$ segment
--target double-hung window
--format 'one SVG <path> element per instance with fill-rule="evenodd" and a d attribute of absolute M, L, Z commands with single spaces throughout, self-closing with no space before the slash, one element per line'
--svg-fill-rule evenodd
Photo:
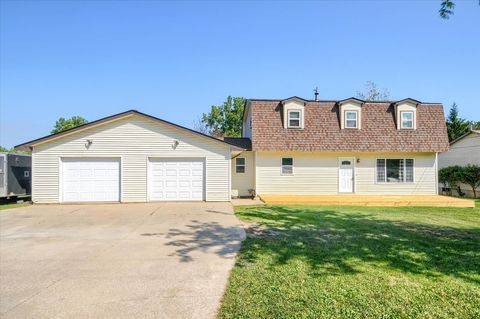
<path fill-rule="evenodd" d="M 402 111 L 401 114 L 401 128 L 404 129 L 413 129 L 414 127 L 414 113 L 411 111 Z"/>
<path fill-rule="evenodd" d="M 292 175 L 293 173 L 293 158 L 282 158 L 281 167 L 281 171 L 282 175 Z"/>
<path fill-rule="evenodd" d="M 376 181 L 379 183 L 410 183 L 414 182 L 414 159 L 377 159 L 376 166 Z"/>
<path fill-rule="evenodd" d="M 346 111 L 345 114 L 345 128 L 358 128 L 358 112 L 356 111 Z"/>
<path fill-rule="evenodd" d="M 301 111 L 299 110 L 288 110 L 287 114 L 288 118 L 287 117 L 288 123 L 288 127 L 291 128 L 301 128 Z"/>
<path fill-rule="evenodd" d="M 238 173 L 242 174 L 245 173 L 246 169 L 246 165 L 245 158 L 241 157 L 238 157 L 234 160 L 236 160 L 235 165 L 235 172 Z"/>

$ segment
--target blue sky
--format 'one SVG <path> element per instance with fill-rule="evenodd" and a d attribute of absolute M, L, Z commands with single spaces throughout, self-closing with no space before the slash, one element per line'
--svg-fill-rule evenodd
<path fill-rule="evenodd" d="M 439 1 L 430 1 L 243 2 L 79 1 L 1 1 L 0 25 L 0 144 L 9 147 L 48 134 L 57 118 L 78 115 L 93 120 L 130 109 L 135 109 L 188 127 L 213 104 L 220 104 L 228 94 L 250 98 L 283 98 L 295 95 L 312 99 L 312 88 L 318 85 L 321 99 L 343 99 L 364 88 L 365 81 L 371 80 L 390 91 L 392 100 L 411 97 L 424 101 L 444 103 L 446 111 L 455 100 L 463 118 L 480 120 L 479 102 L 480 84 L 480 7 L 477 1 L 457 1 L 454 16 L 449 20 L 441 20 L 438 15 Z"/>

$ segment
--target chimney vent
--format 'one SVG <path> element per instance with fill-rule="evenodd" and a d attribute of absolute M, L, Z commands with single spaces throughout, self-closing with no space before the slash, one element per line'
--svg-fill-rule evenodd
<path fill-rule="evenodd" d="M 318 101 L 318 97 L 319 93 L 318 91 L 318 87 L 314 87 L 316 88 L 312 91 L 314 91 L 315 101 Z"/>

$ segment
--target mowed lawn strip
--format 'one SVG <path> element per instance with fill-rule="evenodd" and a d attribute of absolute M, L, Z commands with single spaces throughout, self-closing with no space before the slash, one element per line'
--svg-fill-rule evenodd
<path fill-rule="evenodd" d="M 221 318 L 480 318 L 480 211 L 477 200 L 477 208 L 361 207 L 340 207 L 264 206 L 236 207 L 236 215 L 250 227 L 249 236 L 244 242 L 231 275 L 219 314 Z"/>

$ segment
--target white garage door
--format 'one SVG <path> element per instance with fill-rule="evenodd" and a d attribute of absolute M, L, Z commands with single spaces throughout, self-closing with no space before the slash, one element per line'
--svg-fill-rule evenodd
<path fill-rule="evenodd" d="M 204 161 L 200 159 L 151 159 L 149 167 L 149 177 L 150 183 L 149 194 L 149 199 L 153 201 L 172 200 L 197 200 L 199 201 L 204 199 Z"/>
<path fill-rule="evenodd" d="M 107 159 L 94 158 L 90 159 L 62 159 L 62 176 L 63 202 L 85 202 L 120 201 L 120 163 L 118 159 Z"/>

